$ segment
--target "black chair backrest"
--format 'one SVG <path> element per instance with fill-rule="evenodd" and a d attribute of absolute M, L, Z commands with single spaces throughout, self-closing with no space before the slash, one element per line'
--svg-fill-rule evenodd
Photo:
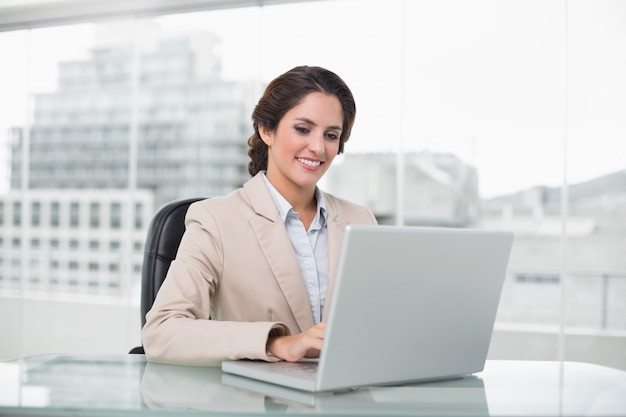
<path fill-rule="evenodd" d="M 165 278 L 171 263 L 175 258 L 183 234 L 185 230 L 184 220 L 189 205 L 204 198 L 188 198 L 167 203 L 158 210 L 150 223 L 145 244 L 142 268 L 141 311 L 141 327 L 145 325 L 145 316 L 152 306 L 155 298 Z"/>

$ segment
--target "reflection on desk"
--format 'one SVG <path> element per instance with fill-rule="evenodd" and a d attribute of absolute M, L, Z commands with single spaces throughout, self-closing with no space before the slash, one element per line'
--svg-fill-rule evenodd
<path fill-rule="evenodd" d="M 337 393 L 310 394 L 224 373 L 218 368 L 190 367 L 147 363 L 143 355 L 96 356 L 44 355 L 0 364 L 0 415 L 14 414 L 61 415 L 68 413 L 83 415 L 137 415 L 152 414 L 156 409 L 173 414 L 199 412 L 234 415 L 280 414 L 363 415 L 424 415 L 501 416 L 520 415 L 537 416 L 626 415 L 626 372 L 596 365 L 572 362 L 488 361 L 484 371 L 469 377 L 445 381 L 389 387 L 370 387 Z"/>
<path fill-rule="evenodd" d="M 473 376 L 444 381 L 392 387 L 370 387 L 335 393 L 320 393 L 316 394 L 291 389 L 235 375 L 222 374 L 222 384 L 232 386 L 250 392 L 262 393 L 275 404 L 280 404 L 285 407 L 304 406 L 321 414 L 337 414 L 353 413 L 358 415 L 369 414 L 391 415 L 395 414 L 450 415 L 485 416 L 489 415 L 483 382 L 480 378 Z"/>

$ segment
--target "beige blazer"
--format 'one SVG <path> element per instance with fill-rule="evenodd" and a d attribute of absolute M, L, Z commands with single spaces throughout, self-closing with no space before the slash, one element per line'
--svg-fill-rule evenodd
<path fill-rule="evenodd" d="M 149 313 L 142 331 L 142 341 L 148 360 L 155 362 L 196 365 L 218 365 L 224 359 L 251 359 L 274 360 L 265 351 L 269 331 L 273 329 L 285 334 L 295 334 L 314 325 L 309 301 L 295 254 L 272 197 L 260 173 L 227 197 L 212 198 L 192 204 L 186 215 L 186 230 L 174 261 Z M 329 245 L 329 288 L 326 305 L 330 305 L 332 287 L 344 229 L 347 224 L 375 224 L 376 220 L 370 210 L 324 193 L 327 209 L 327 221 Z"/>

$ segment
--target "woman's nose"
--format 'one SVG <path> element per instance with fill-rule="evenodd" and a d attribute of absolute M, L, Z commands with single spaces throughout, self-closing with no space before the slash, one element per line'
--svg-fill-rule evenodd
<path fill-rule="evenodd" d="M 324 143 L 325 145 L 323 134 L 316 134 L 311 136 L 308 147 L 311 151 L 317 154 L 323 153 L 324 149 Z"/>

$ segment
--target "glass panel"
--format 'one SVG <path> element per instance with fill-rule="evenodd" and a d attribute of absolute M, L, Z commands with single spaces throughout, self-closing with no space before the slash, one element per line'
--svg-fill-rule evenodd
<path fill-rule="evenodd" d="M 45 352 L 64 351 L 101 352 L 126 351 L 138 342 L 139 316 L 139 276 L 131 268 L 142 256 L 142 249 L 130 243 L 145 236 L 145 228 L 126 230 L 122 226 L 135 223 L 121 216 L 132 216 L 132 209 L 138 200 L 152 212 L 154 197 L 150 190 L 139 190 L 129 193 L 129 154 L 132 118 L 132 67 L 134 26 L 131 21 L 116 33 L 107 25 L 85 24 L 4 34 L 0 35 L 0 50 L 8 59 L 9 78 L 15 84 L 3 89 L 3 132 L 9 132 L 7 155 L 2 156 L 2 172 L 11 172 L 3 187 L 3 221 L 11 223 L 12 227 L 1 229 L 4 245 L 0 256 L 7 267 L 0 282 L 0 296 L 10 318 L 17 311 L 21 313 L 15 344 L 2 345 L 0 359 Z M 108 319 L 94 327 L 89 321 L 100 315 Z M 125 250 L 107 251 L 113 241 Z M 108 270 L 109 263 L 119 264 L 118 270 Z M 3 330 L 11 324 L 0 321 Z"/>
<path fill-rule="evenodd" d="M 407 26 L 407 67 L 406 93 L 411 99 L 405 112 L 414 116 L 406 146 L 404 190 L 404 218 L 410 224 L 510 230 L 516 234 L 497 319 L 497 329 L 519 333 L 523 329 L 549 331 L 556 336 L 560 322 L 560 288 L 559 284 L 561 217 L 559 200 L 544 205 L 544 190 L 548 187 L 559 187 L 563 177 L 565 64 L 563 4 L 558 2 L 537 3 L 484 1 L 466 2 L 454 1 L 441 4 L 432 2 L 409 3 L 407 15 L 413 24 Z M 522 353 L 556 356 L 559 346 L 547 341 L 534 351 Z M 496 334 L 491 354 L 498 356 L 499 339 Z"/>
<path fill-rule="evenodd" d="M 605 1 L 578 0 L 569 2 L 568 27 L 569 38 L 568 139 L 568 178 L 570 185 L 568 190 L 569 212 L 565 250 L 567 257 L 565 324 L 573 329 L 570 343 L 565 347 L 580 357 L 585 349 L 594 349 L 603 351 L 602 363 L 614 366 L 623 366 L 623 349 L 607 349 L 608 344 L 615 344 L 620 334 L 623 341 L 626 328 L 626 180 L 626 117 L 626 25 L 626 3 L 618 1 Z M 576 342 L 582 332 L 590 335 L 586 346 Z"/>
<path fill-rule="evenodd" d="M 252 77 L 235 80 L 238 68 L 222 55 L 247 57 L 246 61 L 237 63 L 240 71 L 256 67 L 258 48 L 251 33 L 259 33 L 258 8 L 166 16 L 142 22 L 141 45 L 141 89 L 138 119 L 137 186 L 154 190 L 157 207 L 172 200 L 188 197 L 224 195 L 247 180 L 247 150 L 246 135 L 255 97 L 261 85 Z M 240 31 L 241 27 L 247 27 L 248 31 Z"/>
<path fill-rule="evenodd" d="M 125 351 L 139 340 L 139 276 L 146 228 L 156 207 L 168 201 L 185 197 L 224 195 L 247 180 L 247 139 L 251 132 L 250 112 L 268 80 L 298 64 L 320 65 L 336 71 L 350 86 L 357 100 L 357 120 L 344 155 L 338 158 L 320 185 L 327 191 L 370 207 L 382 223 L 513 230 L 516 236 L 493 339 L 491 357 L 552 359 L 566 351 L 572 357 L 624 366 L 612 350 L 602 358 L 591 353 L 625 344 L 623 333 L 608 338 L 609 332 L 623 332 L 626 294 L 624 172 L 625 96 L 624 57 L 626 5 L 611 0 L 529 1 L 464 0 L 416 1 L 338 0 L 160 16 L 155 18 L 0 33 L 0 51 L 6 76 L 0 79 L 0 128 L 9 135 L 0 148 L 0 234 L 0 297 L 19 295 L 19 302 L 2 303 L 3 318 L 22 310 L 21 355 L 46 351 Z M 91 338 L 79 335 L 67 349 L 57 331 L 48 340 L 35 326 L 55 327 L 87 317 L 86 310 L 115 318 Z M 0 358 L 15 357 L 20 341 L 2 346 Z M 36 325 L 28 314 L 43 309 L 48 313 Z M 15 327 L 1 318 L 1 329 Z M 603 349 L 587 349 L 588 343 L 597 343 Z M 579 339 L 584 332 L 593 334 L 592 339 Z"/>

